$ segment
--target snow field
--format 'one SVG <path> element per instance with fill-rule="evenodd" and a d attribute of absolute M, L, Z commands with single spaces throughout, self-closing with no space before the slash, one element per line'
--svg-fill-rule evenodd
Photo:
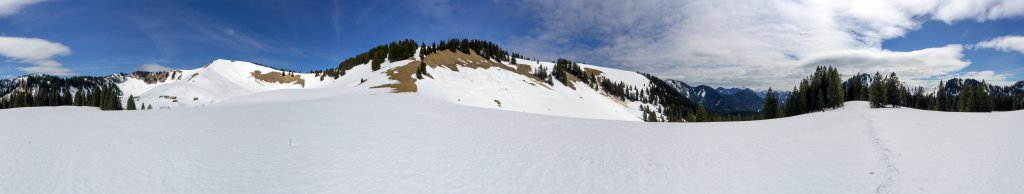
<path fill-rule="evenodd" d="M 864 102 L 851 102 L 843 109 L 774 120 L 720 123 L 648 123 L 566 118 L 453 105 L 418 95 L 351 93 L 330 97 L 278 101 L 282 96 L 335 91 L 334 90 L 279 90 L 270 95 L 240 97 L 240 102 L 205 108 L 140 111 L 99 111 L 91 108 L 69 107 L 18 108 L 0 111 L 0 154 L 0 193 L 1016 193 L 1024 191 L 1020 184 L 1024 172 L 1023 133 L 1015 123 L 1024 112 L 978 113 L 943 113 L 904 109 L 868 109 Z M 45 122 L 44 118 L 62 118 L 62 122 Z"/>

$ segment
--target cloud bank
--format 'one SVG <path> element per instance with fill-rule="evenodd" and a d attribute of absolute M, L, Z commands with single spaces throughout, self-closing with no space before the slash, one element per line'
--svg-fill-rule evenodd
<path fill-rule="evenodd" d="M 908 80 L 926 80 L 960 71 L 971 63 L 963 58 L 963 45 L 951 45 L 906 52 L 885 50 L 880 47 L 883 41 L 903 36 L 909 31 L 917 30 L 925 21 L 934 20 L 950 23 L 966 20 L 983 22 L 1024 15 L 1023 1 L 1003 0 L 957 1 L 935 0 L 864 0 L 860 1 L 828 0 L 696 0 L 683 1 L 661 0 L 609 1 L 575 0 L 550 1 L 538 0 L 521 0 L 521 5 L 535 15 L 540 24 L 527 36 L 513 38 L 510 45 L 526 54 L 544 58 L 563 57 L 604 65 L 610 65 L 645 72 L 653 72 L 660 76 L 696 83 L 722 86 L 775 87 L 788 88 L 812 71 L 816 65 L 830 65 L 839 67 L 847 74 L 858 72 L 894 71 Z"/>
<path fill-rule="evenodd" d="M 14 62 L 30 64 L 33 66 L 25 67 L 19 67 L 16 69 L 29 73 L 39 73 L 55 75 L 73 75 L 72 70 L 64 67 L 62 64 L 53 59 L 53 57 L 71 55 L 71 49 L 62 44 L 48 41 L 43 39 L 34 38 L 12 37 L 6 37 L 0 36 L 0 56 L 3 56 Z"/>

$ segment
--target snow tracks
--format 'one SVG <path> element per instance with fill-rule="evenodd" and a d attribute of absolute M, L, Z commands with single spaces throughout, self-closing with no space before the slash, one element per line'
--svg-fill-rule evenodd
<path fill-rule="evenodd" d="M 866 122 L 866 133 L 873 146 L 874 151 L 878 156 L 878 165 L 882 168 L 880 172 L 875 172 L 883 177 L 882 181 L 876 188 L 876 193 L 892 193 L 890 190 L 892 186 L 897 180 L 900 172 L 896 165 L 893 162 L 893 152 L 887 145 L 884 140 L 879 137 L 877 129 L 874 122 L 870 119 L 866 117 L 863 113 L 858 113 L 859 118 Z"/>

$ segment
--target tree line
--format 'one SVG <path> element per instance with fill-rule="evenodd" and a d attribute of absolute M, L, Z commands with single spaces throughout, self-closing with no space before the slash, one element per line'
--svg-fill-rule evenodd
<path fill-rule="evenodd" d="M 514 53 L 510 56 L 509 52 L 503 49 L 497 44 L 488 41 L 477 39 L 457 39 L 453 38 L 446 41 L 442 40 L 437 43 L 431 43 L 431 45 L 422 44 L 421 47 L 424 48 L 421 52 L 427 55 L 440 51 L 449 50 L 447 51 L 459 52 L 467 54 L 474 53 L 484 58 L 491 60 L 509 62 L 515 64 L 514 57 L 521 57 L 521 55 Z"/>
<path fill-rule="evenodd" d="M 1 95 L 5 97 L 0 98 L 0 109 L 26 107 L 53 106 L 87 106 L 98 107 L 102 110 L 122 110 L 123 108 L 119 99 L 120 91 L 115 85 L 104 83 L 103 78 L 96 77 L 82 76 L 63 78 L 46 75 L 27 76 L 24 81 L 20 82 L 7 94 Z"/>
<path fill-rule="evenodd" d="M 940 81 L 936 90 L 932 92 L 926 92 L 924 87 L 906 87 L 894 72 L 885 77 L 877 71 L 874 75 L 858 73 L 846 79 L 845 83 L 840 81 L 840 75 L 837 69 L 832 67 L 818 67 L 814 73 L 800 82 L 793 90 L 789 98 L 784 105 L 779 105 L 777 98 L 771 88 L 764 100 L 760 118 L 767 119 L 799 115 L 805 113 L 842 107 L 845 101 L 868 101 L 872 108 L 907 107 L 925 110 L 960 112 L 978 112 L 1007 111 L 1024 109 L 1024 91 L 1020 91 L 1022 87 L 993 86 L 983 81 L 956 78 L 945 81 Z M 1024 86 L 1023 81 L 1016 84 Z"/>
<path fill-rule="evenodd" d="M 368 51 L 346 59 L 339 63 L 337 67 L 325 69 L 326 70 L 310 71 L 322 79 L 325 77 L 329 77 L 336 79 L 346 74 L 345 72 L 359 65 L 370 63 L 372 71 L 376 71 L 380 69 L 380 65 L 386 61 L 397 61 L 412 58 L 419 46 L 413 39 L 405 39 L 404 40 L 392 42 L 372 48 Z"/>
<path fill-rule="evenodd" d="M 516 64 L 515 58 L 522 56 L 516 52 L 511 54 L 494 43 L 487 41 L 476 39 L 454 39 L 444 40 L 428 45 L 425 43 L 418 43 L 414 40 L 408 39 L 392 42 L 374 47 L 367 51 L 346 59 L 341 62 L 335 67 L 322 70 L 314 70 L 310 72 L 321 78 L 330 77 L 334 79 L 344 76 L 347 71 L 357 66 L 370 63 L 372 71 L 376 71 L 381 68 L 380 65 L 386 61 L 393 62 L 412 58 L 416 55 L 416 51 L 419 49 L 421 59 L 427 55 L 441 51 L 446 51 L 459 52 L 467 54 L 474 53 L 490 60 L 510 62 Z"/>

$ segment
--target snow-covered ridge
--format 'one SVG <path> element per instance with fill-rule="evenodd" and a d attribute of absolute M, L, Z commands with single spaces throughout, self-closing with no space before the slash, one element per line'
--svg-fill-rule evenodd
<path fill-rule="evenodd" d="M 431 77 L 416 81 L 419 94 L 433 99 L 456 104 L 521 112 L 584 118 L 640 121 L 642 114 L 640 107 L 644 103 L 622 101 L 593 88 L 583 87 L 584 83 L 573 83 L 578 87 L 572 88 L 556 80 L 550 85 L 537 81 L 532 76 L 512 71 L 521 68 L 536 69 L 542 66 L 548 69 L 553 69 L 555 63 L 527 60 L 529 59 L 517 59 L 517 64 L 494 61 L 479 61 L 484 59 L 477 57 L 471 58 L 465 54 L 459 54 L 459 62 L 452 64 L 433 64 L 440 66 L 428 67 L 427 72 Z M 651 81 L 638 73 L 584 64 L 580 64 L 581 68 L 600 71 L 603 77 L 637 87 L 645 88 Z M 475 68 L 470 66 L 479 66 L 479 63 L 490 63 L 490 68 Z M 429 62 L 440 55 L 433 54 L 426 57 Z M 444 50 L 445 55 L 452 53 Z M 455 69 L 445 66 L 454 65 Z"/>
<path fill-rule="evenodd" d="M 161 81 L 148 83 L 144 80 L 137 77 L 129 76 L 116 85 L 122 90 L 124 98 L 131 96 L 137 97 L 137 103 L 143 103 L 161 108 L 190 107 L 205 106 L 222 101 L 241 96 L 274 90 L 287 89 L 312 88 L 322 87 L 331 80 L 323 81 L 311 74 L 286 72 L 280 76 L 297 77 L 304 81 L 303 84 L 293 83 L 287 84 L 264 81 L 253 76 L 254 72 L 267 73 L 281 73 L 282 71 L 248 62 L 218 59 L 203 67 L 190 70 L 177 70 L 165 72 L 158 74 L 164 76 Z"/>
<path fill-rule="evenodd" d="M 555 80 L 548 82 L 539 79 L 533 72 L 542 67 L 552 71 L 556 67 L 555 63 L 518 58 L 512 62 L 485 58 L 473 53 L 454 52 L 445 50 L 428 54 L 422 59 L 418 53 L 405 60 L 379 62 L 379 70 L 373 70 L 369 62 L 347 69 L 344 75 L 336 78 L 328 77 L 314 73 L 287 72 L 249 62 L 219 59 L 201 68 L 158 72 L 139 72 L 128 74 L 116 74 L 102 78 L 102 84 L 114 84 L 121 92 L 122 103 L 126 104 L 131 96 L 137 106 L 143 105 L 147 108 L 164 109 L 212 106 L 218 104 L 260 104 L 323 98 L 343 93 L 359 93 L 370 95 L 389 93 L 409 93 L 430 99 L 455 104 L 511 111 L 570 117 L 598 119 L 640 121 L 646 118 L 644 110 L 650 111 L 662 120 L 666 120 L 661 105 L 613 95 L 598 87 L 597 83 L 587 84 L 574 76 L 565 83 Z M 640 73 L 584 64 L 578 64 L 587 75 L 627 86 L 636 93 L 651 86 L 652 81 Z M 307 96 L 278 96 L 272 100 L 252 96 L 275 95 L 274 90 L 326 90 L 331 92 Z M 416 79 L 415 74 L 423 60 L 428 62 L 423 79 Z"/>
<path fill-rule="evenodd" d="M 337 79 L 319 77 L 314 74 L 285 72 L 283 76 L 291 81 L 295 76 L 303 82 L 284 83 L 258 79 L 258 75 L 274 76 L 282 71 L 248 62 L 218 59 L 201 68 L 152 73 L 145 76 L 125 74 L 114 75 L 118 80 L 116 86 L 121 89 L 125 103 L 129 96 L 135 97 L 136 104 L 143 104 L 159 109 L 209 106 L 225 102 L 253 104 L 274 102 L 246 96 L 272 95 L 271 91 L 290 89 L 328 90 L 334 93 L 360 93 L 372 95 L 395 92 L 397 85 L 411 85 L 413 94 L 439 101 L 461 105 L 540 114 L 583 118 L 640 121 L 643 114 L 640 106 L 655 107 L 655 105 L 622 100 L 590 87 L 569 87 L 555 80 L 549 85 L 534 78 L 531 71 L 542 66 L 551 70 L 555 63 L 519 59 L 517 64 L 480 58 L 474 54 L 465 54 L 443 51 L 445 57 L 456 56 L 447 63 L 432 62 L 424 79 L 417 79 L 406 71 L 416 68 L 421 60 L 436 60 L 443 55 L 436 53 L 429 55 L 424 59 L 415 58 L 397 61 L 385 61 L 377 71 L 370 70 L 370 65 L 358 65 Z M 584 64 L 579 64 L 582 68 L 597 72 L 604 78 L 639 88 L 646 88 L 650 82 L 644 75 L 633 72 Z M 314 98 L 310 96 L 278 96 L 275 100 L 291 101 Z M 583 82 L 571 85 L 583 86 Z"/>

